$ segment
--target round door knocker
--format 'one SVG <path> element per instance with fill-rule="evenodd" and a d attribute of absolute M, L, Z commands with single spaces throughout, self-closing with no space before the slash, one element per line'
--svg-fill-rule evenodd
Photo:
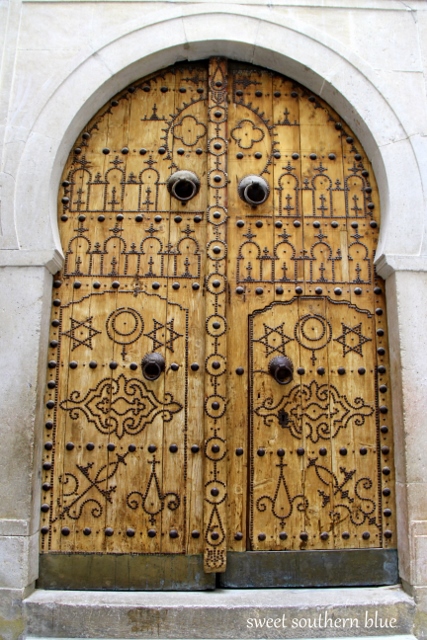
<path fill-rule="evenodd" d="M 293 363 L 288 357 L 284 356 L 276 356 L 270 361 L 269 366 L 269 372 L 272 377 L 280 384 L 284 385 L 292 381 L 293 377 Z"/>
<path fill-rule="evenodd" d="M 170 194 L 177 199 L 183 202 L 191 200 L 198 192 L 200 188 L 200 180 L 196 174 L 187 170 L 181 170 L 172 174 L 167 181 L 167 187 Z"/>
<path fill-rule="evenodd" d="M 252 206 L 260 205 L 266 201 L 270 192 L 270 187 L 264 178 L 256 175 L 248 175 L 241 180 L 238 186 L 238 193 L 241 199 Z"/>
<path fill-rule="evenodd" d="M 149 381 L 153 381 L 159 378 L 162 373 L 165 369 L 165 362 L 164 358 L 161 354 L 157 353 L 151 353 L 144 356 L 141 363 L 143 376 Z"/>

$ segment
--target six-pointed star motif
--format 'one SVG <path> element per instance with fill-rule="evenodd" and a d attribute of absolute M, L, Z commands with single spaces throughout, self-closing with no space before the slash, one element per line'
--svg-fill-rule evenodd
<path fill-rule="evenodd" d="M 92 323 L 93 317 L 89 317 L 81 321 L 76 320 L 72 317 L 70 318 L 71 324 L 71 329 L 62 333 L 62 335 L 68 336 L 72 341 L 72 350 L 73 350 L 80 346 L 85 346 L 91 349 L 93 348 L 92 343 L 92 338 L 96 335 L 102 333 L 92 327 Z"/>
<path fill-rule="evenodd" d="M 174 351 L 173 344 L 175 340 L 183 336 L 174 330 L 174 318 L 164 324 L 163 324 L 154 319 L 153 320 L 154 327 L 152 331 L 143 335 L 150 337 L 153 342 L 153 351 L 155 351 L 159 348 L 165 345 L 173 354 Z M 160 338 L 164 338 L 164 343 L 158 336 L 158 332 L 162 331 L 163 330 L 165 331 L 160 334 Z"/>
<path fill-rule="evenodd" d="M 372 340 L 362 335 L 362 323 L 360 323 L 354 327 L 350 327 L 341 322 L 343 334 L 334 340 L 343 345 L 343 358 L 347 353 L 354 352 L 362 356 L 362 346 L 367 342 Z"/>
<path fill-rule="evenodd" d="M 284 334 L 284 321 L 283 323 L 274 328 L 268 326 L 267 324 L 263 323 L 264 329 L 264 334 L 262 337 L 254 341 L 264 344 L 266 351 L 266 357 L 275 352 L 285 355 L 285 345 L 294 339 Z"/>

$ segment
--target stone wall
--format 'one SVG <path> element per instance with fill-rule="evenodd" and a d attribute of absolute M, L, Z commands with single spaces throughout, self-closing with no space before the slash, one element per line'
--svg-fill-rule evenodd
<path fill-rule="evenodd" d="M 296 79 L 326 100 L 358 135 L 374 166 L 380 191 L 383 222 L 377 256 L 377 270 L 387 281 L 395 427 L 400 573 L 405 590 L 417 601 L 417 634 L 427 639 L 427 490 L 425 452 L 427 425 L 427 238 L 425 233 L 427 180 L 427 3 L 423 0 L 314 0 L 178 1 L 0 0 L 0 200 L 0 349 L 2 366 L 0 381 L 0 637 L 17 638 L 25 632 L 20 603 L 33 590 L 38 571 L 39 485 L 42 424 L 42 403 L 52 274 L 61 266 L 62 255 L 56 221 L 56 198 L 60 175 L 71 145 L 84 124 L 114 93 L 136 79 L 176 61 L 222 55 L 274 69 Z"/>

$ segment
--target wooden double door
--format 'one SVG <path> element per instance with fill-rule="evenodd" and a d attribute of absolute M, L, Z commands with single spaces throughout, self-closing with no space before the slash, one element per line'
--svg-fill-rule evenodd
<path fill-rule="evenodd" d="M 96 588 L 213 588 L 218 573 L 224 586 L 256 586 L 268 564 L 270 585 L 323 583 L 325 561 L 337 566 L 335 584 L 360 583 L 348 574 L 367 575 L 369 565 L 376 568 L 371 583 L 394 581 L 380 576 L 379 567 L 393 562 L 395 546 L 391 408 L 384 285 L 375 273 L 374 257 L 379 228 L 378 192 L 370 163 L 356 137 L 327 104 L 294 81 L 267 70 L 218 58 L 194 64 L 180 64 L 149 76 L 120 92 L 85 126 L 66 162 L 59 194 L 59 226 L 66 263 L 54 280 L 48 364 L 41 518 L 41 585 Z M 289 578 L 289 557 L 298 569 Z M 312 567 L 304 577 L 304 562 Z"/>

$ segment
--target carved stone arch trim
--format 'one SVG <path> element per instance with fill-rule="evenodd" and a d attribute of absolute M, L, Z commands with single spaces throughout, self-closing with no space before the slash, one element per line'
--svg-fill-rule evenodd
<path fill-rule="evenodd" d="M 339 112 L 359 137 L 373 164 L 381 193 L 383 224 L 376 259 L 387 253 L 396 256 L 417 256 L 421 250 L 422 234 L 400 233 L 401 221 L 398 215 L 403 203 L 413 211 L 413 224 L 422 229 L 423 196 L 420 175 L 414 151 L 403 124 L 377 86 L 373 69 L 362 60 L 314 28 L 291 19 L 282 24 L 272 23 L 267 11 L 244 8 L 245 20 L 242 24 L 243 9 L 233 7 L 232 11 L 210 9 L 191 15 L 178 16 L 176 8 L 168 8 L 168 15 L 153 14 L 151 23 L 142 28 L 138 27 L 103 45 L 75 67 L 68 76 L 64 76 L 55 91 L 46 98 L 32 127 L 21 158 L 17 179 L 15 210 L 17 234 L 22 248 L 34 251 L 60 249 L 56 220 L 56 188 L 69 148 L 81 128 L 108 98 L 128 83 L 183 58 L 194 60 L 214 55 L 219 51 L 224 55 L 268 67 L 292 77 L 317 93 Z M 413 180 L 404 194 L 393 181 L 394 166 L 404 161 Z M 40 185 L 34 211 L 28 212 L 27 189 L 28 181 Z M 38 222 L 41 233 L 34 235 L 27 223 L 29 214 Z M 43 163 L 31 163 L 36 151 L 45 155 Z M 213 33 L 221 33 L 221 40 L 211 38 Z M 50 220 L 40 217 L 48 211 Z M 392 224 L 394 233 L 387 233 Z"/>
<path fill-rule="evenodd" d="M 319 33 L 306 28 L 292 30 L 290 26 L 274 25 L 263 19 L 248 15 L 248 25 L 238 34 L 242 41 L 236 42 L 237 26 L 241 27 L 241 14 L 226 14 L 234 33 L 228 35 L 221 29 L 223 41 L 201 41 L 203 37 L 194 34 L 206 24 L 206 14 L 171 18 L 167 27 L 174 27 L 173 39 L 164 50 L 165 22 L 160 21 L 125 35 L 90 56 L 61 81 L 60 85 L 45 103 L 33 125 L 22 155 L 17 178 L 15 206 L 17 235 L 23 251 L 4 252 L 5 259 L 16 265 L 27 264 L 44 264 L 54 273 L 58 268 L 60 250 L 56 222 L 56 201 L 57 185 L 70 145 L 83 125 L 106 99 L 135 78 L 189 54 L 186 48 L 190 44 L 192 59 L 213 55 L 221 45 L 225 54 L 269 66 L 280 72 L 285 71 L 307 86 L 315 90 L 338 111 L 357 132 L 373 163 L 381 192 L 383 225 L 377 255 L 382 274 L 387 276 L 395 269 L 424 269 L 426 265 L 420 256 L 422 234 L 400 234 L 399 217 L 403 196 L 393 182 L 394 168 L 399 160 L 408 166 L 413 181 L 408 186 L 405 205 L 414 211 L 414 225 L 420 228 L 423 208 L 422 187 L 415 154 L 410 141 L 405 139 L 404 127 L 374 83 L 373 70 L 355 60 L 351 60 L 335 44 L 328 50 Z M 309 72 L 302 53 L 296 61 L 291 52 L 307 49 L 303 44 L 309 42 L 313 58 Z M 265 27 L 277 29 L 281 35 L 278 46 L 272 49 L 265 35 Z M 39 185 L 38 200 L 30 203 L 26 201 L 28 182 Z M 222 16 L 215 12 L 207 19 L 210 27 L 220 26 Z M 344 77 L 354 74 L 355 62 L 362 71 L 352 77 L 353 87 L 346 87 Z M 44 153 L 44 161 L 38 165 L 30 161 L 36 151 Z M 382 123 L 364 119 L 368 112 L 382 116 Z M 32 225 L 27 225 L 28 217 L 40 228 L 36 237 L 31 235 Z M 332 59 L 335 63 L 336 74 L 330 75 L 327 66 Z M 89 97 L 87 92 L 88 82 L 80 82 L 89 76 L 93 77 Z M 124 46 L 137 37 L 139 41 L 139 48 Z M 132 50 L 142 57 L 137 60 L 127 56 Z M 328 51 L 327 61 L 322 68 L 321 57 Z M 71 95 L 66 111 L 60 110 Z M 385 139 L 382 132 L 388 129 L 390 138 Z M 186 37 L 181 27 L 186 24 L 188 29 Z M 256 45 L 254 40 L 256 28 L 259 34 Z M 115 56 L 115 66 L 107 64 Z M 387 233 L 393 224 L 393 234 Z"/>

